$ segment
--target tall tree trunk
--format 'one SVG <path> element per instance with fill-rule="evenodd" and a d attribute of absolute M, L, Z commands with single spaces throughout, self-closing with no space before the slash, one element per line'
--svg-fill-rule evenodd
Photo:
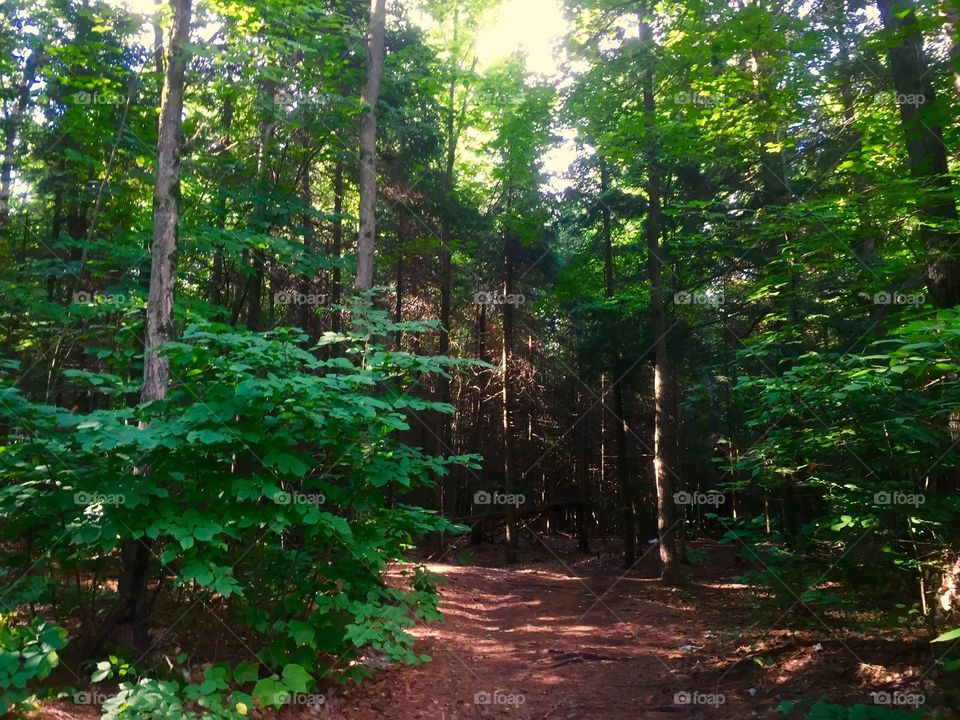
<path fill-rule="evenodd" d="M 316 252 L 315 243 L 315 234 L 312 215 L 313 195 L 311 180 L 312 161 L 311 152 L 305 137 L 303 151 L 306 156 L 301 176 L 301 196 L 305 206 L 302 219 L 304 235 L 304 252 L 309 256 Z M 303 302 L 299 307 L 300 317 L 299 321 L 301 327 L 311 338 L 312 343 L 316 341 L 314 329 L 316 315 L 314 306 L 308 302 Z M 300 280 L 301 293 L 308 296 L 314 288 L 314 278 L 304 275 Z"/>
<path fill-rule="evenodd" d="M 501 397 L 502 403 L 502 442 L 504 481 L 504 494 L 508 497 L 505 506 L 506 528 L 506 563 L 513 563 L 517 561 L 518 542 L 515 515 L 515 506 L 509 501 L 515 493 L 514 468 L 514 442 L 512 424 L 512 409 L 513 399 L 510 387 L 513 331 L 513 307 L 508 301 L 502 304 L 502 320 L 503 324 L 501 349 L 502 381 Z M 503 294 L 506 299 L 513 293 L 513 271 L 514 239 L 510 231 L 505 234 L 504 243 L 503 270 Z"/>
<path fill-rule="evenodd" d="M 960 263 L 955 255 L 957 233 L 941 226 L 955 224 L 957 220 L 956 206 L 952 194 L 942 130 L 933 113 L 928 112 L 936 99 L 923 46 L 923 38 L 911 0 L 876 0 L 884 27 L 896 36 L 898 42 L 889 49 L 888 56 L 906 141 L 911 175 L 921 183 L 925 194 L 918 213 L 921 236 L 928 252 L 927 283 L 932 299 L 938 307 L 952 307 L 960 303 Z"/>
<path fill-rule="evenodd" d="M 361 118 L 360 131 L 360 168 L 359 179 L 360 201 L 360 226 L 358 239 L 356 289 L 362 291 L 368 291 L 373 288 L 374 254 L 376 231 L 376 110 L 383 63 L 385 31 L 385 0 L 371 0 L 370 23 L 365 46 L 366 50 L 367 69 L 366 84 L 360 101 L 367 107 Z"/>
<path fill-rule="evenodd" d="M 447 105 L 444 118 L 446 138 L 445 153 L 442 176 L 443 204 L 441 216 L 440 239 L 440 330 L 438 355 L 449 356 L 450 346 L 450 328 L 452 313 L 452 253 L 451 248 L 452 232 L 450 215 L 453 209 L 454 170 L 457 142 L 459 130 L 456 120 L 456 53 L 451 53 L 447 91 Z M 448 454 L 452 445 L 452 416 L 446 413 L 436 413 L 437 421 L 435 449 L 437 454 Z M 441 483 L 451 484 L 454 476 L 437 477 L 437 509 L 445 516 L 453 515 L 457 493 L 451 488 L 440 488 Z M 438 402 L 450 404 L 451 400 L 451 379 L 441 375 L 438 379 Z M 454 8 L 453 45 L 456 45 L 459 28 L 459 5 Z M 438 534 L 438 541 L 442 547 L 446 542 L 446 534 Z"/>
<path fill-rule="evenodd" d="M 403 265 L 403 259 L 399 252 L 396 262 L 396 298 L 394 316 L 394 322 L 398 324 L 403 321 L 404 280 Z M 395 333 L 394 342 L 394 349 L 397 353 L 401 351 L 402 337 L 402 331 L 398 328 Z"/>
<path fill-rule="evenodd" d="M 141 402 L 145 403 L 166 398 L 169 377 L 169 361 L 156 352 L 155 348 L 171 340 L 173 335 L 172 320 L 177 259 L 182 111 L 187 60 L 186 48 L 191 18 L 191 0 L 170 0 L 172 19 L 159 121 L 150 282 L 147 306 L 143 380 Z M 147 629 L 147 588 L 149 577 L 150 544 L 146 537 L 127 540 L 121 550 L 122 565 L 114 609 L 107 623 L 107 630 L 120 626 L 129 626 L 133 646 L 140 652 L 147 651 L 149 640 Z M 150 471 L 139 467 L 138 472 L 142 473 Z"/>
<path fill-rule="evenodd" d="M 589 539 L 591 504 L 589 459 L 590 455 L 588 430 L 583 423 L 578 422 L 583 412 L 590 412 L 583 400 L 583 394 L 576 390 L 574 402 L 576 410 L 573 419 L 576 449 L 575 472 L 577 487 L 577 502 L 576 531 L 578 542 L 578 550 L 583 553 L 590 553 Z"/>
<path fill-rule="evenodd" d="M 621 377 L 623 370 L 622 357 L 616 339 L 609 354 L 610 362 L 608 369 L 610 378 L 614 412 L 610 413 L 606 402 L 603 406 L 611 417 L 610 426 L 614 431 L 617 456 L 617 474 L 622 506 L 622 528 L 624 543 L 623 563 L 626 568 L 632 567 L 636 561 L 636 532 L 635 501 L 632 479 L 628 459 L 627 427 Z M 614 296 L 614 282 L 611 219 L 609 207 L 606 202 L 606 194 L 609 189 L 609 178 L 605 161 L 600 159 L 600 203 L 604 265 L 605 296 L 609 299 Z"/>
<path fill-rule="evenodd" d="M 208 296 L 212 304 L 219 305 L 226 302 L 228 291 L 224 286 L 225 282 L 225 265 L 223 244 L 218 242 L 214 247 L 214 254 L 211 278 L 211 285 Z M 224 99 L 221 115 L 221 120 L 224 130 L 224 136 L 220 143 L 216 155 L 221 161 L 226 162 L 230 140 L 230 135 L 234 113 L 234 102 L 232 96 L 228 95 Z M 216 227 L 221 231 L 225 230 L 227 218 L 227 190 L 221 187 L 217 204 Z"/>
<path fill-rule="evenodd" d="M 673 585 L 677 580 L 679 560 L 674 525 L 675 514 L 669 453 L 672 443 L 668 393 L 670 388 L 667 340 L 666 313 L 662 282 L 662 263 L 660 239 L 663 227 L 662 193 L 655 118 L 656 108 L 654 92 L 654 42 L 645 5 L 641 8 L 640 27 L 640 40 L 645 57 L 645 67 L 642 79 L 644 120 L 646 139 L 645 156 L 647 167 L 648 212 L 646 226 L 646 236 L 649 278 L 651 285 L 651 307 L 654 342 L 654 388 L 655 410 L 654 437 L 654 472 L 657 497 L 657 521 L 663 582 Z"/>
<path fill-rule="evenodd" d="M 342 286 L 340 262 L 342 254 L 343 232 L 343 221 L 342 216 L 345 187 L 344 182 L 344 165 L 342 156 L 338 156 L 334 170 L 333 183 L 334 203 L 333 208 L 332 243 L 331 254 L 334 264 L 332 272 L 330 297 L 332 305 L 339 305 L 341 301 L 341 290 Z M 341 310 L 333 310 L 332 319 L 332 332 L 340 332 L 341 322 Z"/>

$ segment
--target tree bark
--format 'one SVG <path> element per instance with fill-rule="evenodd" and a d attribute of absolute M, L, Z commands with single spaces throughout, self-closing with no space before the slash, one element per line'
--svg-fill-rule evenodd
<path fill-rule="evenodd" d="M 504 494 L 508 496 L 515 494 L 514 470 L 514 446 L 511 422 L 513 398 L 510 388 L 510 369 L 512 353 L 513 319 L 513 307 L 508 301 L 502 304 L 502 341 L 501 345 L 502 387 L 501 391 L 502 411 Z M 506 529 L 505 543 L 506 547 L 505 559 L 508 564 L 517 562 L 517 554 L 518 542 L 515 515 L 515 507 L 508 501 L 505 505 Z M 504 297 L 509 297 L 513 292 L 513 267 L 514 241 L 511 233 L 507 231 L 504 241 L 503 272 L 504 270 L 503 291 Z"/>
<path fill-rule="evenodd" d="M 654 342 L 654 389 L 655 411 L 654 438 L 654 472 L 657 497 L 657 520 L 660 556 L 662 564 L 661 581 L 670 584 L 676 583 L 679 563 L 674 526 L 674 505 L 669 450 L 672 443 L 669 409 L 669 373 L 666 314 L 662 283 L 662 264 L 660 238 L 663 226 L 661 175 L 658 153 L 655 121 L 656 103 L 654 93 L 654 42 L 644 3 L 640 19 L 640 40 L 645 56 L 645 67 L 642 78 L 647 178 L 648 212 L 646 226 L 646 238 L 648 258 L 648 273 L 651 286 L 651 307 Z"/>
<path fill-rule="evenodd" d="M 156 352 L 156 348 L 173 338 L 172 316 L 176 276 L 179 210 L 180 155 L 182 148 L 181 128 L 188 40 L 192 9 L 191 0 L 170 0 L 172 22 L 160 111 L 157 151 L 157 172 L 155 185 L 151 271 L 147 308 L 143 379 L 141 402 L 145 403 L 166 398 L 169 377 L 169 361 Z M 147 587 L 149 576 L 150 545 L 148 539 L 144 537 L 126 540 L 120 554 L 122 564 L 114 611 L 108 620 L 114 627 L 129 625 L 132 644 L 139 652 L 146 652 L 149 643 L 148 626 Z M 140 475 L 147 470 L 138 468 Z"/>
<path fill-rule="evenodd" d="M 366 50 L 367 68 L 366 84 L 360 101 L 367 107 L 360 120 L 360 167 L 359 180 L 360 202 L 360 226 L 358 239 L 356 289 L 360 291 L 369 291 L 373 288 L 374 255 L 376 228 L 376 110 L 383 63 L 385 32 L 385 0 L 371 0 L 370 23 L 365 46 Z"/>
<path fill-rule="evenodd" d="M 624 543 L 624 568 L 630 568 L 636 563 L 636 533 L 635 500 L 630 469 L 627 454 L 628 445 L 622 382 L 623 363 L 619 347 L 614 341 L 610 354 L 610 364 L 608 370 L 610 376 L 613 413 L 604 402 L 604 407 L 611 418 L 610 426 L 614 431 L 617 456 L 616 466 L 622 506 L 622 528 Z M 606 203 L 606 194 L 609 189 L 609 178 L 605 161 L 600 159 L 600 199 L 601 225 L 604 259 L 605 296 L 609 299 L 614 296 L 614 282 L 611 219 L 609 207 Z"/>
<path fill-rule="evenodd" d="M 147 312 L 143 387 L 140 399 L 144 402 L 165 398 L 169 376 L 169 364 L 167 359 L 153 352 L 154 348 L 172 339 L 172 316 L 176 275 L 180 188 L 180 156 L 182 148 L 182 116 L 187 58 L 185 45 L 188 41 L 193 0 L 169 0 L 173 15 L 160 112 L 157 152 L 157 173 L 154 197 L 152 259 Z"/>
<path fill-rule="evenodd" d="M 954 253 L 958 233 L 941 226 L 955 224 L 957 220 L 956 206 L 952 196 L 942 129 L 929 112 L 936 99 L 923 46 L 923 38 L 911 0 L 876 0 L 884 27 L 899 40 L 887 53 L 905 135 L 911 175 L 920 182 L 925 194 L 918 208 L 921 237 L 928 252 L 927 285 L 934 303 L 939 307 L 952 307 L 960 303 L 960 264 Z"/>
<path fill-rule="evenodd" d="M 342 157 L 338 157 L 334 171 L 333 182 L 334 203 L 333 207 L 332 242 L 331 254 L 334 261 L 331 282 L 331 304 L 335 306 L 340 305 L 342 283 L 340 261 L 341 263 L 343 236 L 343 221 L 342 216 L 345 187 L 344 182 L 344 165 Z M 339 333 L 341 326 L 341 313 L 340 309 L 333 309 L 332 314 L 332 332 Z"/>

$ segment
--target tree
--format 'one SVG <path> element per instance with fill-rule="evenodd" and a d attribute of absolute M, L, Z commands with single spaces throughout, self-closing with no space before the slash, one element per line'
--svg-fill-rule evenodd
<path fill-rule="evenodd" d="M 367 62 L 367 78 L 361 101 L 366 108 L 361 118 L 360 137 L 360 226 L 357 250 L 357 270 L 355 286 L 358 290 L 367 291 L 373 288 L 374 254 L 376 231 L 376 159 L 377 107 L 383 63 L 385 28 L 385 0 L 371 0 L 371 12 L 365 47 Z"/>
<path fill-rule="evenodd" d="M 166 396 L 170 375 L 169 360 L 157 350 L 173 338 L 173 311 L 177 264 L 180 185 L 181 130 L 192 7 L 192 0 L 170 0 L 171 25 L 165 60 L 165 71 L 159 120 L 151 261 L 141 397 L 143 403 L 162 401 Z M 140 536 L 126 541 L 121 554 L 122 565 L 114 608 L 99 636 L 100 641 L 117 626 L 129 626 L 132 645 L 141 653 L 149 647 L 147 620 L 149 611 L 147 588 L 152 543 Z"/>

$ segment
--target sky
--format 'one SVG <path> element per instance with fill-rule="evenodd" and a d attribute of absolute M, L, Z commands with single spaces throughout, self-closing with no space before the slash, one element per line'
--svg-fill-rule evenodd
<path fill-rule="evenodd" d="M 565 34 L 567 27 L 560 0 L 503 0 L 499 13 L 492 18 L 492 22 L 477 35 L 477 52 L 481 65 L 487 65 L 510 54 L 518 49 L 526 51 L 528 69 L 532 72 L 552 77 L 558 76 L 559 72 L 553 51 L 556 44 Z"/>

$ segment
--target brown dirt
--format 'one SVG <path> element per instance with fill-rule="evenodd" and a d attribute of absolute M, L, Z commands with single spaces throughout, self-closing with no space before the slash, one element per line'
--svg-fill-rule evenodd
<path fill-rule="evenodd" d="M 500 549 L 490 545 L 476 551 L 469 564 L 434 564 L 429 567 L 449 579 L 441 594 L 445 623 L 415 627 L 416 649 L 434 659 L 420 666 L 382 669 L 362 684 L 326 688 L 324 706 L 287 708 L 278 716 L 284 720 L 319 718 L 330 720 L 461 720 L 485 718 L 514 718 L 526 720 L 624 720 L 672 718 L 783 718 L 776 705 L 783 700 L 828 697 L 833 701 L 872 704 L 871 692 L 927 692 L 927 705 L 937 698 L 924 645 L 873 639 L 840 630 L 840 621 L 829 617 L 807 618 L 811 630 L 787 630 L 804 610 L 799 606 L 787 617 L 755 615 L 746 590 L 730 578 L 742 569 L 733 563 L 733 549 L 705 543 L 698 546 L 711 559 L 704 566 L 687 568 L 690 577 L 682 589 L 661 586 L 655 547 L 625 574 L 614 554 L 587 557 L 576 553 L 571 540 L 559 538 L 526 550 L 525 563 L 503 568 Z M 92 718 L 96 713 L 71 712 L 71 706 L 61 702 L 45 706 L 40 718 Z M 252 711 L 251 719 L 274 719 L 277 714 Z"/>

